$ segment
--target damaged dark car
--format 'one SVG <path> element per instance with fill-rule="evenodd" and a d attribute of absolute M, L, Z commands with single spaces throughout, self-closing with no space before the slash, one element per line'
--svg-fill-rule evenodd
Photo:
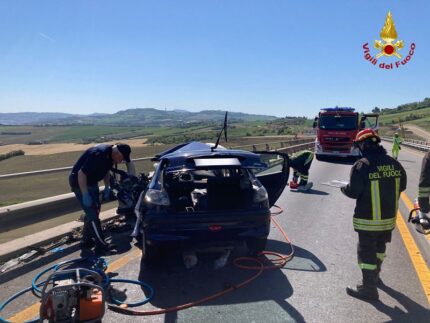
<path fill-rule="evenodd" d="M 160 251 L 175 244 L 181 247 L 198 246 L 225 246 L 245 242 L 251 255 L 264 251 L 270 230 L 270 209 L 282 193 L 288 182 L 289 170 L 289 162 L 288 155 L 280 152 L 252 152 L 228 149 L 218 146 L 215 150 L 212 144 L 192 142 L 177 146 L 156 156 L 154 159 L 157 163 L 152 179 L 147 188 L 140 196 L 136 209 L 140 221 L 140 230 L 142 234 L 143 259 L 146 264 L 154 262 L 160 255 Z"/>

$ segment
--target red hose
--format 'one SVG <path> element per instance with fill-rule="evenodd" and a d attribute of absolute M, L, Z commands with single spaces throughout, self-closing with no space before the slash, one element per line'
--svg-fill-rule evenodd
<path fill-rule="evenodd" d="M 175 312 L 198 305 L 217 298 L 244 286 L 248 284 L 254 280 L 266 270 L 277 269 L 282 268 L 287 262 L 293 258 L 294 253 L 294 249 L 292 244 L 285 232 L 273 216 L 283 213 L 283 209 L 275 205 L 279 210 L 271 215 L 272 220 L 280 231 L 284 238 L 291 247 L 291 251 L 289 254 L 285 255 L 279 253 L 268 251 L 261 252 L 256 258 L 250 257 L 239 257 L 234 259 L 233 262 L 236 267 L 247 270 L 258 270 L 257 273 L 248 278 L 240 283 L 221 291 L 198 300 L 191 302 L 167 308 L 147 311 L 141 311 L 130 309 L 125 306 L 120 306 L 112 304 L 108 304 L 108 308 L 116 312 L 128 315 L 143 316 L 163 314 L 170 312 Z M 244 265 L 240 263 L 245 261 L 250 261 L 258 264 L 255 266 Z M 278 257 L 274 259 L 267 257 L 262 257 L 266 255 Z M 272 265 L 265 265 L 268 261 Z"/>

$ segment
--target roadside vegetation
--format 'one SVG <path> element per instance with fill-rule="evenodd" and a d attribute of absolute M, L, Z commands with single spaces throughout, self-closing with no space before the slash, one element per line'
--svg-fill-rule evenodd
<path fill-rule="evenodd" d="M 25 154 L 23 150 L 14 150 L 16 151 L 12 151 L 5 154 L 0 154 L 0 161 L 17 156 L 20 156 Z"/>
<path fill-rule="evenodd" d="M 381 134 L 391 136 L 395 132 L 405 132 L 400 134 L 410 139 L 424 139 L 408 131 L 403 131 L 401 127 L 407 124 L 417 125 L 425 130 L 430 131 L 430 98 L 426 98 L 422 101 L 420 101 L 399 105 L 398 107 L 390 109 L 380 109 L 376 107 L 371 111 L 380 113 L 380 118 Z"/>

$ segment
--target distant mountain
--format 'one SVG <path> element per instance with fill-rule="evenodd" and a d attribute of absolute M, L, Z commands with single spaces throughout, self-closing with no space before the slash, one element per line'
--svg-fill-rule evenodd
<path fill-rule="evenodd" d="M 19 113 L 0 113 L 0 125 L 17 125 L 34 124 L 43 123 L 49 120 L 58 120 L 73 117 L 78 115 L 65 113 L 33 112 L 23 112 Z"/>
<path fill-rule="evenodd" d="M 123 110 L 113 114 L 96 113 L 89 115 L 84 115 L 61 113 L 39 113 L 27 112 L 21 113 L 0 113 L 0 124 L 7 125 L 38 125 L 42 124 L 63 125 L 89 124 L 98 125 L 139 126 L 179 126 L 185 124 L 194 123 L 209 122 L 209 123 L 222 121 L 224 119 L 225 111 L 219 110 L 205 110 L 198 112 L 190 112 L 182 109 L 170 110 L 160 110 L 148 108 Z M 228 118 L 229 122 L 255 121 L 269 121 L 277 119 L 275 116 L 248 114 L 237 112 L 228 112 Z"/>

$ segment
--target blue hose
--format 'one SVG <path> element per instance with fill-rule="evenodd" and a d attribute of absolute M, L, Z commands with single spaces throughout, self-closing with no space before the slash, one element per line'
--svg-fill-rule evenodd
<path fill-rule="evenodd" d="M 143 287 L 149 291 L 149 296 L 148 296 L 142 301 L 134 303 L 127 303 L 114 299 L 110 294 L 110 299 L 112 303 L 119 305 L 124 304 L 128 306 L 126 307 L 135 307 L 146 304 L 148 302 L 152 299 L 154 295 L 154 291 L 152 287 L 148 284 L 142 281 L 125 279 L 111 279 L 110 282 L 113 283 L 118 283 L 118 282 L 134 284 L 139 285 Z"/>
<path fill-rule="evenodd" d="M 149 296 L 142 301 L 128 304 L 115 299 L 111 297 L 112 302 L 119 305 L 124 304 L 130 307 L 134 307 L 146 304 L 148 302 L 154 297 L 154 289 L 148 284 L 142 281 L 123 279 L 110 279 L 108 275 L 104 272 L 107 268 L 107 262 L 104 258 L 92 257 L 86 257 L 84 258 L 78 258 L 64 261 L 47 268 L 35 275 L 32 281 L 32 286 L 18 292 L 12 296 L 0 305 L 0 312 L 11 302 L 27 292 L 32 291 L 37 297 L 42 297 L 36 293 L 42 294 L 40 287 L 46 283 L 46 281 L 38 283 L 38 280 L 46 273 L 51 270 L 57 271 L 63 266 L 90 260 L 89 261 L 93 262 L 91 268 L 97 272 L 102 276 L 102 287 L 106 290 L 110 283 L 120 282 L 140 285 L 149 291 Z M 24 322 L 26 323 L 35 323 L 39 322 L 39 318 L 37 319 Z M 0 323 L 12 323 L 10 322 L 0 317 Z"/>
<path fill-rule="evenodd" d="M 92 257 L 87 257 L 83 258 L 78 258 L 64 261 L 52 266 L 47 268 L 35 275 L 35 276 L 32 280 L 32 286 L 28 288 L 22 290 L 18 292 L 12 296 L 0 305 L 0 313 L 4 308 L 4 307 L 17 298 L 22 295 L 29 291 L 33 291 L 36 296 L 40 297 L 42 296 L 37 294 L 37 293 L 41 294 L 42 290 L 38 288 L 46 283 L 45 281 L 38 283 L 37 282 L 44 274 L 51 270 L 57 271 L 63 266 L 88 260 L 93 262 L 92 268 L 100 274 L 101 274 L 103 281 L 103 288 L 105 289 L 109 284 L 109 278 L 104 271 L 107 267 L 107 262 L 104 258 Z M 0 317 L 0 323 L 11 323 L 1 317 Z M 27 323 L 31 323 L 38 322 L 39 318 L 35 320 L 24 322 Z"/>
<path fill-rule="evenodd" d="M 18 292 L 12 296 L 3 303 L 0 306 L 0 312 L 11 302 L 20 296 L 33 289 L 32 287 L 28 287 L 28 288 L 22 290 Z M 1 317 L 0 318 L 0 323 L 11 323 L 11 322 L 6 320 Z M 24 323 L 35 323 L 39 321 L 39 319 L 35 319 L 35 320 L 27 321 Z M 46 282 L 42 282 L 37 285 L 40 286 Z"/>
<path fill-rule="evenodd" d="M 93 262 L 92 267 L 94 269 L 102 276 L 103 280 L 103 288 L 106 288 L 109 284 L 109 278 L 104 271 L 107 267 L 107 263 L 104 258 L 90 257 L 83 258 L 78 258 L 61 262 L 46 269 L 42 271 L 35 276 L 32 281 L 32 288 L 35 293 L 41 293 L 41 289 L 36 286 L 40 286 L 40 284 L 36 284 L 39 279 L 47 272 L 51 270 L 57 271 L 63 266 L 81 262 L 89 260 Z M 101 264 L 97 265 L 100 260 Z M 101 268 L 97 268 L 101 266 Z M 41 283 L 42 284 L 45 282 Z"/>
<path fill-rule="evenodd" d="M 40 282 L 42 283 L 37 283 L 37 282 L 42 275 L 51 270 L 55 268 L 55 265 L 52 266 L 38 273 L 32 280 L 32 286 L 29 288 L 32 289 L 36 296 L 40 297 L 42 296 L 35 294 L 37 293 L 41 294 L 42 290 L 38 288 L 38 286 L 42 286 L 46 281 Z"/>

